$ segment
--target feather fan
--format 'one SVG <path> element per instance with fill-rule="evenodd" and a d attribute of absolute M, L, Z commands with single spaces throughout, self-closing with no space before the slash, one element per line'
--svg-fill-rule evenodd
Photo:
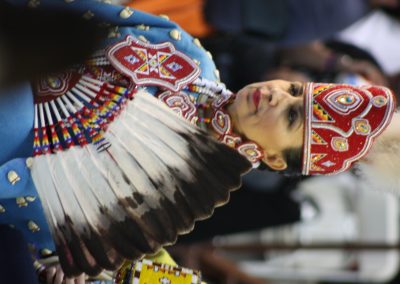
<path fill-rule="evenodd" d="M 382 135 L 378 137 L 365 158 L 359 161 L 356 165 L 356 172 L 360 177 L 360 181 L 365 184 L 367 188 L 389 192 L 398 195 L 400 194 L 400 178 L 399 174 L 400 162 L 400 138 L 398 134 L 399 124 L 400 121 L 398 113 L 395 113 L 392 122 Z"/>
<path fill-rule="evenodd" d="M 209 217 L 213 212 L 214 208 L 228 202 L 229 192 L 240 187 L 240 176 L 251 168 L 248 161 L 234 150 L 214 140 L 203 131 L 179 117 L 161 102 L 144 92 L 139 91 L 124 107 L 123 111 L 109 126 L 103 137 L 108 141 L 107 147 L 97 147 L 91 144 L 36 156 L 32 168 L 32 176 L 42 202 L 49 225 L 54 238 L 62 267 L 67 276 L 77 275 L 83 272 L 93 276 L 100 273 L 102 269 L 115 270 L 124 258 L 137 259 L 145 254 L 154 253 L 162 246 L 174 243 L 178 235 L 189 232 L 193 227 L 195 221 Z"/>

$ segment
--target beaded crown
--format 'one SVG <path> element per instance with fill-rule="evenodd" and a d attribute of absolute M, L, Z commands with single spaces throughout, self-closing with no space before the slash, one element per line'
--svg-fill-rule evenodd
<path fill-rule="evenodd" d="M 356 87 L 348 85 L 325 84 L 319 83 L 307 83 L 305 90 L 305 121 L 302 174 L 307 175 L 330 174 L 339 173 L 346 170 L 354 163 L 366 155 L 376 137 L 380 135 L 390 122 L 396 105 L 394 95 L 389 89 L 379 86 L 370 86 Z"/>

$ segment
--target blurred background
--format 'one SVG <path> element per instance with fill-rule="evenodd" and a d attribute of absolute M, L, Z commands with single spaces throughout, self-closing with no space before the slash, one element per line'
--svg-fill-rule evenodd
<path fill-rule="evenodd" d="M 168 249 L 180 265 L 201 270 L 206 283 L 400 283 L 399 197 L 386 192 L 381 188 L 373 188 L 351 172 L 329 177 L 303 178 L 289 178 L 273 173 L 255 170 L 244 177 L 243 188 L 232 194 L 230 203 L 217 209 L 211 219 L 198 223 L 191 234 L 181 237 L 176 245 Z M 363 84 L 370 82 L 391 87 L 398 96 L 400 92 L 400 0 L 139 0 L 128 1 L 115 1 L 150 13 L 166 15 L 200 40 L 203 46 L 212 54 L 221 75 L 221 80 L 233 91 L 237 91 L 247 83 L 275 79 Z"/>

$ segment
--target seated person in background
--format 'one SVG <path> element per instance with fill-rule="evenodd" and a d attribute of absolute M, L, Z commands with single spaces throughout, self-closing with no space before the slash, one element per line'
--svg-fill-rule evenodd
<path fill-rule="evenodd" d="M 370 82 L 372 84 L 381 85 L 389 87 L 393 86 L 392 82 L 389 83 L 388 77 L 382 70 L 377 62 L 370 54 L 363 50 L 354 46 L 336 41 L 332 41 L 324 42 L 318 41 L 298 46 L 288 47 L 282 48 L 268 42 L 259 41 L 249 41 L 246 37 L 240 38 L 231 38 L 206 40 L 204 44 L 209 50 L 213 51 L 214 59 L 218 68 L 221 70 L 221 77 L 228 86 L 234 90 L 238 90 L 244 85 L 256 81 L 261 81 L 275 79 L 283 79 L 301 81 L 336 82 L 336 78 L 343 74 L 352 74 Z M 292 75 L 296 77 L 289 77 Z"/>
<path fill-rule="evenodd" d="M 339 73 L 347 73 L 359 75 L 372 84 L 389 86 L 387 77 L 384 73 L 375 59 L 367 52 L 355 46 L 336 41 L 328 41 L 326 42 L 317 41 L 304 45 L 279 49 L 279 60 L 281 65 L 295 66 L 309 70 L 317 76 L 322 78 L 331 76 L 332 80 Z"/>

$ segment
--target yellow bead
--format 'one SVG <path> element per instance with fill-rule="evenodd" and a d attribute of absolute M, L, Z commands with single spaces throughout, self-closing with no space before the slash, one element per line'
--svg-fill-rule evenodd
<path fill-rule="evenodd" d="M 27 167 L 30 168 L 32 168 L 33 164 L 33 158 L 32 157 L 28 157 L 25 162 Z"/>
<path fill-rule="evenodd" d="M 83 15 L 83 17 L 84 19 L 89 20 L 93 18 L 94 16 L 93 12 L 89 10 Z"/>
<path fill-rule="evenodd" d="M 200 61 L 196 59 L 193 59 L 193 60 L 196 65 L 200 65 Z"/>
<path fill-rule="evenodd" d="M 360 133 L 367 133 L 369 132 L 369 128 L 368 125 L 361 123 L 359 123 L 356 127 L 357 132 Z"/>
<path fill-rule="evenodd" d="M 28 206 L 28 204 L 25 198 L 23 197 L 17 197 L 16 199 L 16 203 L 18 206 L 19 207 L 24 207 Z"/>
<path fill-rule="evenodd" d="M 120 17 L 124 19 L 126 19 L 130 17 L 133 13 L 133 10 L 129 7 L 127 7 L 123 9 L 120 13 Z"/>
<path fill-rule="evenodd" d="M 215 69 L 214 72 L 214 74 L 219 81 L 220 78 L 220 73 L 218 69 Z"/>
<path fill-rule="evenodd" d="M 162 14 L 158 15 L 162 18 L 167 19 L 165 20 L 169 20 L 169 17 L 168 16 L 164 14 Z"/>
<path fill-rule="evenodd" d="M 139 38 L 138 39 L 143 42 L 148 42 L 147 38 L 145 36 L 141 35 L 137 37 Z"/>
<path fill-rule="evenodd" d="M 47 81 L 47 83 L 50 87 L 54 89 L 59 87 L 61 84 L 61 82 L 57 77 L 51 76 L 49 77 L 48 77 L 46 81 Z"/>
<path fill-rule="evenodd" d="M 13 170 L 12 170 L 8 172 L 7 177 L 9 182 L 13 185 L 15 185 L 19 180 L 20 182 L 20 178 L 18 174 Z"/>
<path fill-rule="evenodd" d="M 34 222 L 33 221 L 29 221 L 28 224 L 28 229 L 33 232 L 37 232 L 40 231 L 40 227 Z"/>
<path fill-rule="evenodd" d="M 341 152 L 347 151 L 348 149 L 348 143 L 347 139 L 343 138 L 333 138 L 333 145 L 334 150 Z"/>
<path fill-rule="evenodd" d="M 146 26 L 143 24 L 139 24 L 141 25 L 137 25 L 136 28 L 136 29 L 141 30 L 146 30 Z"/>
<path fill-rule="evenodd" d="M 206 53 L 211 60 L 213 58 L 211 53 L 208 51 Z"/>
<path fill-rule="evenodd" d="M 199 47 L 202 47 L 202 45 L 199 39 L 198 38 L 194 38 L 193 41 L 194 44 Z"/>
<path fill-rule="evenodd" d="M 34 202 L 36 199 L 36 197 L 34 196 L 27 196 L 25 199 L 29 202 Z"/>
<path fill-rule="evenodd" d="M 118 31 L 118 27 L 113 27 L 111 28 L 110 28 L 108 36 L 108 38 L 115 38 L 120 36 L 120 33 Z"/>
<path fill-rule="evenodd" d="M 343 95 L 342 95 L 337 98 L 337 101 L 344 105 L 349 105 L 353 103 L 354 103 L 355 99 L 354 96 L 347 94 Z"/>
<path fill-rule="evenodd" d="M 40 251 L 41 256 L 45 257 L 51 255 L 53 252 L 50 250 L 46 248 L 42 249 Z"/>
<path fill-rule="evenodd" d="M 360 135 L 368 135 L 370 133 L 371 129 L 371 128 L 367 120 L 361 119 L 356 121 L 355 120 L 354 126 L 355 132 Z"/>
<path fill-rule="evenodd" d="M 177 40 L 181 40 L 181 32 L 179 30 L 175 29 L 174 29 L 172 30 L 171 30 L 169 34 L 172 39 Z"/>
<path fill-rule="evenodd" d="M 374 105 L 378 107 L 381 107 L 387 104 L 387 100 L 386 98 L 382 96 L 377 96 L 379 97 L 375 97 L 373 100 Z"/>
<path fill-rule="evenodd" d="M 0 213 L 4 213 L 6 211 L 4 207 L 1 205 L 0 206 Z"/>
<path fill-rule="evenodd" d="M 35 270 L 38 271 L 43 267 L 41 263 L 36 260 L 34 260 L 33 265 Z"/>

